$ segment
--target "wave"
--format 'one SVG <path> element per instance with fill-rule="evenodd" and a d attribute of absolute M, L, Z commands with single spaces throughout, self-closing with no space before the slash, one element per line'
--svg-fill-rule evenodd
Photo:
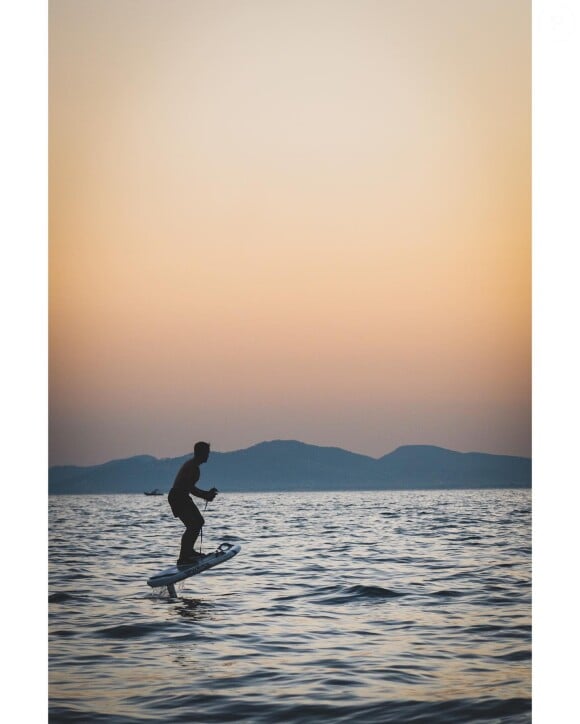
<path fill-rule="evenodd" d="M 347 590 L 351 593 L 356 594 L 357 597 L 370 598 L 390 598 L 399 597 L 405 595 L 404 593 L 374 585 L 356 585 Z"/>
<path fill-rule="evenodd" d="M 48 598 L 49 603 L 59 603 L 74 599 L 74 595 L 69 593 L 63 592 L 58 592 L 49 595 Z"/>
<path fill-rule="evenodd" d="M 136 638 L 148 635 L 152 633 L 158 633 L 160 629 L 160 624 L 156 623 L 154 624 L 125 624 L 104 628 L 96 631 L 94 635 L 105 638 L 121 639 Z"/>
<path fill-rule="evenodd" d="M 327 597 L 318 599 L 317 602 L 332 605 L 357 602 L 383 600 L 397 598 L 406 595 L 405 593 L 386 588 L 376 585 L 365 585 L 359 584 L 347 588 L 337 587 L 339 591 L 343 591 L 340 595 Z"/>

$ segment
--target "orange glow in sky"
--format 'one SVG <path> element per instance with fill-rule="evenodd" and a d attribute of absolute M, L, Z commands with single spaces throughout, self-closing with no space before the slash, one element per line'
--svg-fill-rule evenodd
<path fill-rule="evenodd" d="M 402 444 L 433 444 L 455 449 L 519 455 L 530 454 L 530 4 L 521 0 L 236 0 L 52 0 L 50 7 L 50 464 L 90 464 L 141 453 L 165 456 L 186 454 L 197 439 L 209 439 L 216 450 L 230 450 L 273 438 L 291 438 L 379 456 Z"/>

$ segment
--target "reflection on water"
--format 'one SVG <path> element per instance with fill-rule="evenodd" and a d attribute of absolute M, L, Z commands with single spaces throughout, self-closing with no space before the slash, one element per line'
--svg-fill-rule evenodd
<path fill-rule="evenodd" d="M 242 552 L 226 564 L 181 583 L 178 600 L 147 587 L 146 578 L 170 564 L 177 555 L 181 531 L 164 498 L 137 496 L 66 496 L 50 498 L 50 721 L 110 722 L 199 721 L 303 722 L 308 720 L 390 722 L 479 721 L 530 722 L 530 580 L 531 576 L 530 491 L 512 491 L 444 491 L 241 494 L 222 495 L 206 510 L 206 550 L 223 541 L 241 542 Z"/>

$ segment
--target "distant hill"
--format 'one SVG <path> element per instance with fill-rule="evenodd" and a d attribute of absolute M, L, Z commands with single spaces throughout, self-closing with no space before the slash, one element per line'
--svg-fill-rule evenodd
<path fill-rule="evenodd" d="M 258 444 L 249 448 L 226 453 L 212 452 L 209 461 L 203 466 L 200 488 L 215 486 L 223 492 L 231 491 L 370 490 L 457 488 L 529 488 L 531 484 L 531 462 L 529 458 L 478 453 L 461 453 L 437 447 L 420 445 L 404 446 L 378 459 L 333 447 L 322 447 L 295 441 L 277 440 Z M 168 491 L 179 468 L 191 454 L 182 457 L 159 459 L 146 455 L 111 461 L 97 466 L 54 466 L 49 469 L 49 494 L 58 494 L 141 493 L 152 488 Z"/>

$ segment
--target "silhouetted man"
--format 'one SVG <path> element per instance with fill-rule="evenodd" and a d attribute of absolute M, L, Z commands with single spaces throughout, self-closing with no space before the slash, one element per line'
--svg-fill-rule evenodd
<path fill-rule="evenodd" d="M 193 563 L 202 555 L 194 550 L 194 545 L 204 523 L 203 517 L 191 498 L 190 494 L 208 501 L 213 501 L 218 492 L 216 488 L 206 491 L 197 488 L 196 484 L 200 477 L 199 466 L 207 461 L 210 453 L 210 445 L 205 442 L 197 442 L 194 447 L 194 457 L 185 462 L 178 472 L 173 485 L 168 495 L 168 500 L 174 516 L 180 519 L 186 527 L 182 537 L 180 554 L 177 564 L 182 565 Z"/>

